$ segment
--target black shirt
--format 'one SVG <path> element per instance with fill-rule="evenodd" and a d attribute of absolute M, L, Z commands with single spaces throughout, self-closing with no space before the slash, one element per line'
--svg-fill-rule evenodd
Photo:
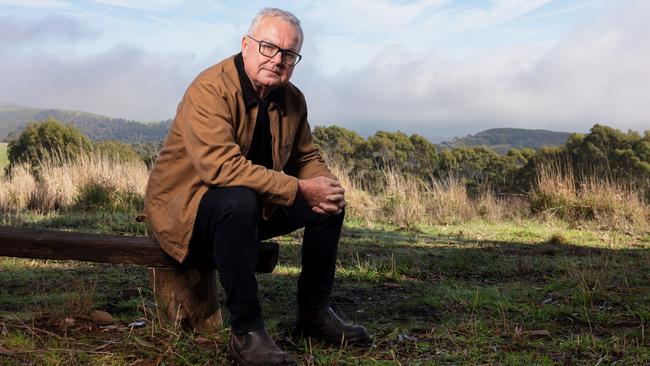
<path fill-rule="evenodd" d="M 248 110 L 256 104 L 259 105 L 255 128 L 249 150 L 246 156 L 253 164 L 265 166 L 268 170 L 273 168 L 272 149 L 272 138 L 270 128 L 270 120 L 268 112 L 268 101 L 262 100 L 258 100 L 251 82 L 248 77 L 244 69 L 243 58 L 240 52 L 235 58 L 235 62 L 239 77 L 243 95 Z"/>

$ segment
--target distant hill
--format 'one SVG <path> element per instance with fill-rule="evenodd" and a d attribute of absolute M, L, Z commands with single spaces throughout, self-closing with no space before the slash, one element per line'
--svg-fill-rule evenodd
<path fill-rule="evenodd" d="M 552 146 L 559 146 L 564 144 L 570 135 L 568 132 L 560 132 L 538 129 L 499 128 L 495 128 L 479 132 L 473 135 L 455 138 L 451 141 L 441 143 L 438 145 L 444 148 L 483 146 L 489 147 L 500 153 L 504 153 L 513 148 L 519 148 L 526 147 L 536 149 Z"/>
<path fill-rule="evenodd" d="M 10 134 L 18 134 L 29 122 L 43 120 L 51 117 L 65 123 L 70 123 L 76 126 L 86 135 L 93 140 L 116 140 L 134 143 L 138 142 L 159 141 L 165 138 L 171 124 L 171 120 L 154 123 L 145 123 L 85 112 L 56 109 L 42 109 L 25 107 L 14 105 L 6 104 L 0 106 L 0 141 L 7 139 Z"/>

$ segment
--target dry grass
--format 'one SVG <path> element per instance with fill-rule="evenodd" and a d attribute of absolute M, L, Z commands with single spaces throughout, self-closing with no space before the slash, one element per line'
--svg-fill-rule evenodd
<path fill-rule="evenodd" d="M 340 165 L 335 165 L 332 170 L 346 189 L 346 198 L 348 202 L 347 215 L 370 225 L 375 222 L 389 223 L 404 229 L 414 229 L 417 225 L 428 224 L 454 224 L 477 218 L 492 220 L 498 220 L 506 217 L 510 218 L 526 211 L 521 209 L 520 200 L 514 201 L 496 198 L 494 194 L 488 192 L 475 200 L 469 198 L 465 185 L 459 178 L 449 177 L 427 183 L 415 177 L 403 175 L 391 169 L 384 170 L 380 189 L 374 195 L 362 188 L 362 184 L 351 179 L 349 173 L 346 168 Z"/>
<path fill-rule="evenodd" d="M 84 155 L 73 161 L 66 160 L 55 157 L 41 162 L 37 170 L 31 171 L 29 165 L 20 165 L 13 168 L 10 176 L 3 178 L 0 187 L 0 209 L 9 210 L 31 209 L 43 212 L 59 209 L 69 208 L 79 203 L 80 195 L 86 187 L 100 185 L 106 187 L 114 192 L 125 193 L 143 196 L 148 178 L 148 171 L 146 165 L 141 162 L 121 162 L 106 156 L 96 155 Z"/>
<path fill-rule="evenodd" d="M 400 174 L 392 170 L 384 170 L 384 188 L 381 193 L 377 198 L 380 208 L 380 215 L 383 220 L 395 224 L 401 228 L 413 228 L 416 224 L 428 221 L 427 203 L 426 194 L 423 183 L 416 178 Z"/>
<path fill-rule="evenodd" d="M 624 185 L 608 179 L 599 178 L 592 175 L 585 178 L 580 182 L 576 182 L 575 175 L 571 169 L 561 168 L 559 164 L 550 164 L 539 168 L 537 177 L 536 186 L 530 197 L 530 205 L 531 211 L 544 217 L 557 217 L 575 225 L 593 222 L 607 228 L 628 231 L 632 231 L 639 227 L 647 227 L 650 220 L 650 209 L 643 201 L 640 193 Z"/>
<path fill-rule="evenodd" d="M 543 219 L 559 218 L 573 224 L 595 223 L 603 227 L 631 231 L 648 226 L 650 209 L 637 192 L 609 180 L 589 178 L 578 184 L 572 171 L 560 168 L 560 164 L 551 164 L 539 169 L 535 188 L 529 197 L 497 197 L 493 192 L 485 192 L 477 198 L 470 198 L 463 181 L 455 176 L 425 182 L 415 177 L 403 175 L 393 170 L 384 170 L 380 189 L 372 192 L 364 188 L 363 182 L 355 181 L 343 165 L 333 165 L 332 170 L 346 189 L 348 217 L 364 222 L 371 228 L 376 223 L 388 223 L 404 229 L 412 229 L 424 224 L 456 224 L 475 219 L 494 221 L 525 218 L 531 213 Z M 42 212 L 70 208 L 102 210 L 140 206 L 148 178 L 148 170 L 143 162 L 121 162 L 102 155 L 86 155 L 72 161 L 54 158 L 41 162 L 39 169 L 33 172 L 26 164 L 15 167 L 10 175 L 0 179 L 0 212 L 30 209 Z"/>
<path fill-rule="evenodd" d="M 352 179 L 346 168 L 341 165 L 334 164 L 329 168 L 332 172 L 339 180 L 346 191 L 345 195 L 348 205 L 346 208 L 346 215 L 351 217 L 358 218 L 370 226 L 374 222 L 376 221 L 379 208 L 374 197 L 371 196 L 367 191 L 363 189 L 360 183 Z"/>
<path fill-rule="evenodd" d="M 432 223 L 447 224 L 459 223 L 477 217 L 477 204 L 470 199 L 467 193 L 466 187 L 460 179 L 451 176 L 441 180 L 434 180 L 429 189 L 430 196 L 429 207 Z"/>
<path fill-rule="evenodd" d="M 25 165 L 20 165 L 22 166 L 15 167 L 9 175 L 1 179 L 0 190 L 0 211 L 16 210 L 26 208 L 32 194 L 36 189 L 36 181 L 30 171 L 29 167 Z"/>

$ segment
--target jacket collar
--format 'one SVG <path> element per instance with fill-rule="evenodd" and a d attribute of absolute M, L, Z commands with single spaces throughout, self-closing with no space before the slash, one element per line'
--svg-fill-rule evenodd
<path fill-rule="evenodd" d="M 259 102 L 259 101 L 249 78 L 245 71 L 244 66 L 243 57 L 240 51 L 234 58 L 236 68 L 239 79 L 242 92 L 247 108 L 250 108 Z M 284 86 L 275 89 L 266 97 L 267 101 L 278 106 L 280 109 L 285 110 Z"/>

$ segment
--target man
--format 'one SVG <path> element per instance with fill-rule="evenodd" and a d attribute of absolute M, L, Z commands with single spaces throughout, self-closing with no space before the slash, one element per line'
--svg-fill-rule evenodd
<path fill-rule="evenodd" d="M 187 256 L 189 248 L 208 249 L 213 253 L 220 280 L 226 294 L 226 304 L 231 320 L 231 354 L 243 365 L 293 365 L 296 361 L 275 344 L 265 329 L 257 296 L 255 269 L 258 241 L 305 227 L 302 251 L 302 270 L 298 282 L 298 312 L 296 326 L 298 333 L 334 343 L 370 344 L 371 339 L 363 327 L 343 322 L 330 308 L 329 297 L 333 282 L 337 247 L 346 204 L 344 190 L 328 169 L 313 145 L 304 96 L 289 80 L 300 58 L 303 35 L 299 20 L 289 12 L 267 7 L 254 18 L 247 35 L 242 38 L 242 52 L 205 70 L 192 82 L 179 105 L 174 122 L 152 170 L 146 192 L 145 209 L 161 247 L 181 263 Z"/>

